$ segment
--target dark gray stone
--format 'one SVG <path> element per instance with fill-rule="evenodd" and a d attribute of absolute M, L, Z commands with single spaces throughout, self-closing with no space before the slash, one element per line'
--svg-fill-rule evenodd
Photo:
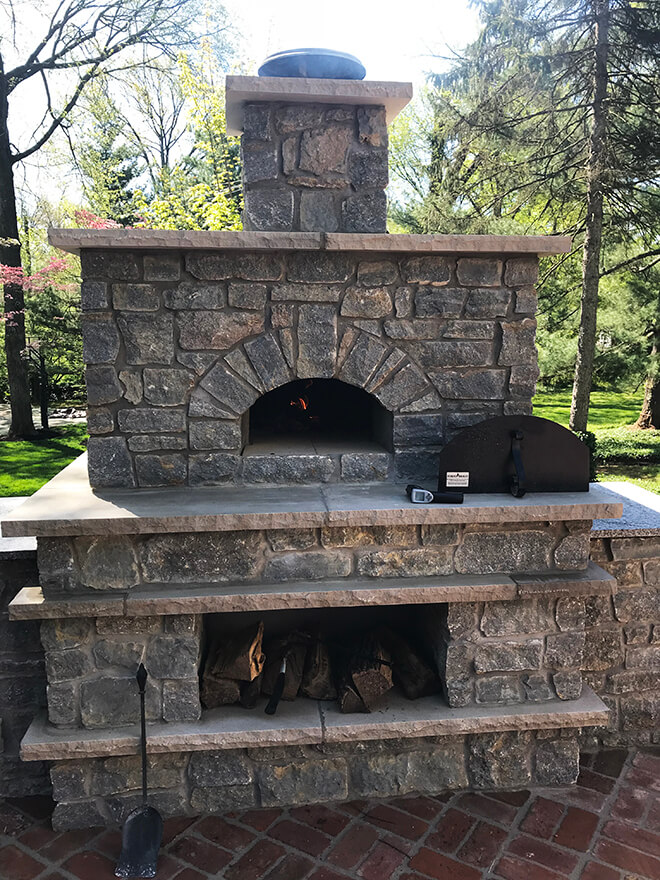
<path fill-rule="evenodd" d="M 115 310 L 134 311 L 146 311 L 153 312 L 158 310 L 160 306 L 160 298 L 158 293 L 151 284 L 136 284 L 114 284 L 112 288 L 113 306 Z"/>
<path fill-rule="evenodd" d="M 334 481 L 337 476 L 338 462 L 329 455 L 283 455 L 250 455 L 243 458 L 242 463 L 242 475 L 245 482 L 252 483 L 291 484 L 316 482 L 321 483 Z"/>
<path fill-rule="evenodd" d="M 185 434 L 175 435 L 154 435 L 136 435 L 128 438 L 128 447 L 133 452 L 153 452 L 163 450 L 183 450 L 187 449 L 187 440 Z"/>
<path fill-rule="evenodd" d="M 194 635 L 198 637 L 202 630 L 202 616 L 191 614 L 180 614 L 173 616 L 167 616 L 163 618 L 163 624 L 164 632 L 169 634 L 184 635 Z"/>
<path fill-rule="evenodd" d="M 189 680 L 163 681 L 163 687 L 162 706 L 163 720 L 170 722 L 187 721 L 198 721 L 201 716 L 201 709 L 199 683 L 197 676 Z"/>
<path fill-rule="evenodd" d="M 411 348 L 418 364 L 424 368 L 453 367 L 487 366 L 493 363 L 493 347 L 491 341 L 430 341 L 415 343 Z"/>
<path fill-rule="evenodd" d="M 211 281 L 233 279 L 241 279 L 249 281 L 278 281 L 282 275 L 282 266 L 281 257 L 276 255 L 238 251 L 232 252 L 206 253 L 198 251 L 194 251 L 186 254 L 186 270 L 197 279 Z"/>
<path fill-rule="evenodd" d="M 497 259 L 482 257 L 465 257 L 459 259 L 457 263 L 457 277 L 460 284 L 469 287 L 495 287 L 501 284 L 502 272 L 502 261 Z"/>
<path fill-rule="evenodd" d="M 139 583 L 139 574 L 134 546 L 130 537 L 124 536 L 115 536 L 111 537 L 79 537 L 75 539 L 76 554 L 79 560 L 81 583 L 94 589 L 117 589 L 124 590 Z"/>
<path fill-rule="evenodd" d="M 243 109 L 243 137 L 249 139 L 266 141 L 270 139 L 271 107 L 264 103 L 254 104 L 246 103 Z"/>
<path fill-rule="evenodd" d="M 163 618 L 155 617 L 116 617 L 102 618 L 100 617 L 96 619 L 96 630 L 99 635 L 141 635 L 160 632 L 162 627 Z"/>
<path fill-rule="evenodd" d="M 51 819 L 52 829 L 60 832 L 92 827 L 105 827 L 107 823 L 107 817 L 100 811 L 97 803 L 94 799 L 70 802 L 60 802 L 56 804 Z"/>
<path fill-rule="evenodd" d="M 337 320 L 336 311 L 333 306 L 310 304 L 299 306 L 298 339 L 298 354 L 296 374 L 298 378 L 331 378 L 335 372 L 337 353 Z"/>
<path fill-rule="evenodd" d="M 92 406 L 111 403 L 119 399 L 122 393 L 122 389 L 118 381 L 116 372 L 114 367 L 108 366 L 94 366 L 88 365 L 85 370 L 85 378 L 88 404 Z"/>
<path fill-rule="evenodd" d="M 339 371 L 338 377 L 348 383 L 363 388 L 387 353 L 387 348 L 380 342 L 369 335 L 361 333 L 349 353 Z"/>
<path fill-rule="evenodd" d="M 453 320 L 446 323 L 443 336 L 447 338 L 458 339 L 493 339 L 495 336 L 495 321 L 466 320 Z"/>
<path fill-rule="evenodd" d="M 437 449 L 422 448 L 414 451 L 395 451 L 394 462 L 395 479 L 402 482 L 407 481 L 427 481 L 438 482 L 439 453 Z"/>
<path fill-rule="evenodd" d="M 293 580 L 319 580 L 325 578 L 347 577 L 351 574 L 352 561 L 350 556 L 338 551 L 315 551 L 311 550 L 306 552 L 296 552 L 284 554 L 267 559 L 263 575 L 265 581 L 283 582 Z"/>
<path fill-rule="evenodd" d="M 234 480 L 241 462 L 240 456 L 222 453 L 211 453 L 204 455 L 190 455 L 188 463 L 189 486 L 219 485 Z"/>
<path fill-rule="evenodd" d="M 57 801 L 65 801 L 78 799 L 86 797 L 88 793 L 88 778 L 87 767 L 84 762 L 67 761 L 53 764 L 50 770 L 50 776 L 53 787 L 53 798 Z"/>
<path fill-rule="evenodd" d="M 624 651 L 622 643 L 622 633 L 619 626 L 610 626 L 597 629 L 587 629 L 586 634 L 586 639 L 584 647 L 584 660 L 583 670 L 604 670 L 614 668 L 623 664 L 624 656 Z"/>
<path fill-rule="evenodd" d="M 246 785 L 220 786 L 211 788 L 193 787 L 190 798 L 190 805 L 196 814 L 224 814 L 231 810 L 243 810 L 259 806 L 253 784 Z"/>
<path fill-rule="evenodd" d="M 656 671 L 660 671 L 660 645 L 655 645 L 640 647 L 631 647 L 626 650 L 626 666 L 630 668 L 636 668 L 651 669 Z"/>
<path fill-rule="evenodd" d="M 576 669 L 571 671 L 555 672 L 552 677 L 554 686 L 558 697 L 563 700 L 574 700 L 579 699 L 582 693 L 583 686 L 582 673 Z"/>
<path fill-rule="evenodd" d="M 660 696 L 657 691 L 640 694 L 632 694 L 621 697 L 621 723 L 623 731 L 636 731 L 653 730 L 657 731 L 660 726 Z"/>
<path fill-rule="evenodd" d="M 392 284 L 396 282 L 398 278 L 398 269 L 395 262 L 387 260 L 379 260 L 375 261 L 363 261 L 358 264 L 357 271 L 357 283 L 366 287 L 380 287 Z M 400 288 L 398 292 L 406 291 L 410 293 L 409 289 L 405 288 Z"/>
<path fill-rule="evenodd" d="M 362 232 L 371 233 L 386 232 L 387 218 L 387 204 L 385 192 L 380 191 L 364 193 L 348 197 L 342 204 L 342 226 L 344 232 Z"/>
<path fill-rule="evenodd" d="M 386 336 L 392 339 L 418 340 L 427 339 L 436 339 L 441 335 L 443 328 L 443 322 L 435 318 L 425 319 L 401 320 L 385 321 L 383 324 L 383 330 Z M 425 348 L 419 347 L 418 349 L 419 353 L 423 353 Z"/>
<path fill-rule="evenodd" d="M 632 621 L 637 622 L 646 620 L 651 621 L 660 621 L 660 591 L 645 589 L 633 589 L 631 590 L 619 590 L 614 594 L 613 599 L 616 619 L 625 623 Z"/>
<path fill-rule="evenodd" d="M 127 448 L 125 439 L 121 437 L 90 437 L 87 445 L 88 453 L 88 468 L 90 484 L 95 488 L 110 488 L 115 487 L 128 488 L 136 485 L 132 469 L 131 457 Z"/>
<path fill-rule="evenodd" d="M 81 305 L 82 311 L 99 311 L 109 308 L 108 285 L 100 281 L 92 281 L 84 280 L 81 285 Z"/>
<path fill-rule="evenodd" d="M 531 363 L 512 366 L 510 375 L 509 386 L 509 392 L 513 397 L 531 399 L 535 393 L 536 385 L 539 375 L 539 369 L 537 363 Z"/>
<path fill-rule="evenodd" d="M 345 282 L 354 272 L 354 258 L 346 254 L 325 252 L 313 252 L 299 251 L 292 254 L 288 257 L 287 279 L 292 282 L 324 283 Z"/>
<path fill-rule="evenodd" d="M 340 312 L 342 316 L 372 318 L 381 318 L 390 314 L 393 306 L 390 294 L 382 288 L 349 287 L 346 292 L 342 303 Z"/>
<path fill-rule="evenodd" d="M 470 318 L 484 318 L 505 317 L 508 311 L 511 299 L 511 295 L 509 291 L 505 289 L 487 289 L 470 290 L 465 305 L 465 317 Z"/>
<path fill-rule="evenodd" d="M 119 352 L 120 340 L 115 323 L 109 315 L 85 315 L 82 321 L 83 355 L 83 363 L 92 364 L 115 363 Z"/>
<path fill-rule="evenodd" d="M 358 138 L 360 142 L 369 144 L 375 147 L 387 147 L 388 140 L 385 108 L 381 106 L 358 106 L 357 111 L 358 133 Z"/>
<path fill-rule="evenodd" d="M 93 655 L 98 667 L 115 666 L 126 668 L 134 672 L 143 659 L 144 645 L 139 642 L 127 642 L 105 639 L 101 639 L 93 646 Z"/>
<path fill-rule="evenodd" d="M 297 550 L 303 550 L 318 544 L 318 535 L 315 529 L 298 528 L 296 529 L 288 529 L 268 530 L 267 534 L 272 550 L 276 551 Z"/>
<path fill-rule="evenodd" d="M 247 785 L 253 781 L 253 772 L 249 760 L 242 754 L 234 750 L 219 750 L 221 751 L 195 752 L 191 755 L 188 773 L 191 784 L 195 786 L 214 787 L 241 785 Z"/>
<path fill-rule="evenodd" d="M 40 631 L 41 641 L 45 650 L 60 650 L 80 647 L 89 641 L 92 631 L 92 621 L 84 618 L 63 618 L 55 620 L 42 620 Z"/>
<path fill-rule="evenodd" d="M 548 532 L 532 530 L 511 532 L 470 532 L 465 534 L 462 544 L 456 551 L 456 570 L 461 573 L 474 574 L 496 572 L 517 572 L 540 571 L 547 569 L 554 542 L 554 536 Z"/>
<path fill-rule="evenodd" d="M 182 282 L 173 288 L 167 289 L 163 292 L 163 303 L 166 308 L 174 310 L 211 310 L 223 308 L 226 304 L 227 299 L 224 286 L 219 284 L 211 284 L 201 285 L 189 282 Z"/>
<path fill-rule="evenodd" d="M 462 739 L 444 738 L 433 750 L 378 754 L 354 755 L 349 762 L 349 790 L 352 797 L 382 798 L 415 793 L 439 793 L 446 790 L 457 790 L 468 786 Z"/>
<path fill-rule="evenodd" d="M 394 419 L 393 441 L 396 446 L 414 447 L 419 446 L 442 445 L 444 441 L 443 416 L 438 414 L 428 415 L 397 415 Z"/>
<path fill-rule="evenodd" d="M 487 636 L 513 635 L 525 633 L 543 632 L 553 627 L 552 614 L 546 614 L 545 609 L 539 606 L 534 600 L 526 599 L 498 602 L 486 602 L 480 625 L 482 632 Z"/>
<path fill-rule="evenodd" d="M 344 482 L 368 482 L 387 480 L 392 464 L 392 455 L 385 453 L 347 453 L 341 456 L 341 477 Z"/>
<path fill-rule="evenodd" d="M 536 290 L 532 287 L 525 287 L 516 291 L 515 300 L 515 307 L 514 311 L 519 314 L 527 314 L 534 315 L 538 308 L 538 296 Z"/>
<path fill-rule="evenodd" d="M 122 394 L 123 398 L 133 404 L 141 403 L 143 396 L 143 390 L 142 375 L 140 370 L 120 370 L 119 375 L 119 380 L 123 388 Z"/>
<path fill-rule="evenodd" d="M 543 702 L 554 698 L 554 694 L 548 683 L 546 674 L 531 674 L 522 677 L 522 682 L 526 698 L 529 702 Z"/>
<path fill-rule="evenodd" d="M 410 549 L 368 552 L 360 556 L 357 561 L 357 570 L 360 576 L 375 577 L 415 577 L 447 575 L 453 571 L 452 559 L 453 553 L 453 548 L 436 547 L 425 547 Z"/>
<path fill-rule="evenodd" d="M 242 442 L 241 424 L 237 421 L 206 420 L 198 422 L 191 422 L 189 428 L 190 447 L 195 450 L 232 449 L 240 449 Z"/>
<path fill-rule="evenodd" d="M 195 418 L 209 418 L 232 419 L 235 415 L 230 408 L 221 406 L 218 400 L 201 387 L 197 386 L 191 393 L 188 408 L 188 416 Z"/>
<path fill-rule="evenodd" d="M 537 744 L 535 760 L 534 781 L 537 785 L 544 785 L 551 786 L 572 784 L 576 782 L 579 772 L 579 748 L 577 738 L 550 741 L 542 741 Z"/>
<path fill-rule="evenodd" d="M 468 773 L 471 786 L 477 789 L 496 789 L 501 788 L 512 789 L 525 787 L 531 781 L 530 759 L 531 734 L 526 732 L 501 732 L 475 735 L 468 737 Z"/>
<path fill-rule="evenodd" d="M 369 187 L 384 189 L 389 183 L 388 165 L 387 149 L 353 149 L 349 155 L 348 164 L 348 174 L 352 185 L 357 189 Z"/>
<path fill-rule="evenodd" d="M 183 410 L 177 410 L 143 407 L 120 410 L 118 414 L 118 421 L 120 430 L 127 433 L 175 433 L 185 431 L 186 426 L 185 414 Z"/>
<path fill-rule="evenodd" d="M 304 104 L 290 104 L 275 111 L 275 120 L 276 130 L 281 134 L 288 134 L 294 132 L 317 127 L 322 123 L 324 108 L 320 106 Z"/>
<path fill-rule="evenodd" d="M 450 279 L 450 269 L 447 257 L 431 255 L 412 257 L 405 259 L 401 262 L 401 276 L 406 283 L 439 284 L 447 284 Z"/>
<path fill-rule="evenodd" d="M 585 622 L 585 605 L 583 597 L 573 596 L 566 596 L 558 599 L 555 611 L 555 618 L 559 629 L 563 631 L 580 629 L 584 628 Z"/>
<path fill-rule="evenodd" d="M 226 581 L 234 579 L 245 579 L 258 576 L 261 559 L 261 538 L 259 532 L 243 531 L 157 535 L 146 538 L 139 549 L 144 580 L 149 583 L 184 583 Z"/>
<path fill-rule="evenodd" d="M 199 659 L 199 643 L 197 639 L 192 637 L 180 637 L 164 635 L 152 638 L 147 647 L 145 664 L 151 676 L 160 679 L 196 679 Z"/>
<path fill-rule="evenodd" d="M 251 406 L 260 394 L 255 389 L 245 383 L 221 365 L 217 365 L 201 380 L 200 385 L 225 406 L 240 415 Z"/>
<path fill-rule="evenodd" d="M 466 290 L 459 288 L 443 288 L 432 287 L 419 289 L 415 294 L 415 312 L 418 317 L 457 317 L 461 315 L 466 294 Z M 447 281 L 449 278 L 449 271 L 444 263 L 446 271 Z M 419 275 L 424 274 L 420 271 L 416 271 L 412 274 Z M 440 270 L 438 274 L 443 274 Z"/>
<path fill-rule="evenodd" d="M 580 667 L 583 660 L 585 645 L 585 632 L 566 632 L 547 636 L 545 660 L 547 666 L 553 669 L 562 669 Z"/>
<path fill-rule="evenodd" d="M 78 679 L 93 670 L 88 653 L 78 648 L 72 648 L 67 650 L 55 651 L 47 651 L 45 657 L 47 675 L 49 683 L 56 683 Z"/>
<path fill-rule="evenodd" d="M 82 278 L 86 280 L 91 278 L 104 280 L 129 281 L 139 280 L 141 271 L 138 259 L 135 255 L 120 251 L 96 251 L 84 249 L 80 253 Z"/>
<path fill-rule="evenodd" d="M 144 396 L 149 403 L 160 406 L 174 406 L 185 403 L 194 381 L 194 376 L 185 369 L 156 369 L 144 368 Z"/>
<path fill-rule="evenodd" d="M 242 174 L 244 185 L 267 180 L 275 180 L 278 176 L 278 154 L 277 145 L 270 142 L 251 142 L 244 137 L 242 141 Z"/>
<path fill-rule="evenodd" d="M 266 389 L 271 390 L 289 382 L 292 377 L 281 350 L 279 343 L 272 334 L 268 333 L 245 344 L 245 350 L 258 376 Z"/>
<path fill-rule="evenodd" d="M 504 641 L 488 644 L 478 644 L 475 649 L 474 662 L 476 672 L 481 673 L 532 670 L 540 668 L 543 654 L 543 643 L 541 639 L 527 639 L 523 641 Z"/>
<path fill-rule="evenodd" d="M 156 791 L 150 794 L 150 803 L 160 814 L 165 819 L 184 815 L 188 808 L 188 799 L 182 791 Z M 105 802 L 112 824 L 122 825 L 131 813 L 142 806 L 142 800 L 139 794 L 108 797 Z"/>
<path fill-rule="evenodd" d="M 340 225 L 339 208 L 336 195 L 332 191 L 322 190 L 313 190 L 300 193 L 300 231 L 336 232 Z"/>
<path fill-rule="evenodd" d="M 131 364 L 170 364 L 174 357 L 174 331 L 173 316 L 169 314 L 127 314 L 121 313 L 118 318 L 118 324 L 123 338 L 126 351 L 126 363 Z"/>
<path fill-rule="evenodd" d="M 477 678 L 475 685 L 475 693 L 477 703 L 514 704 L 521 702 L 520 683 L 517 677 L 511 676 L 494 675 L 486 678 Z"/>
<path fill-rule="evenodd" d="M 445 370 L 441 372 L 429 371 L 429 377 L 440 393 L 442 397 L 452 399 L 465 399 L 488 400 L 503 399 L 505 396 L 507 372 L 501 369 L 476 369 L 472 370 Z"/>
<path fill-rule="evenodd" d="M 535 255 L 531 257 L 523 257 L 511 258 L 507 260 L 506 264 L 504 280 L 505 284 L 510 287 L 518 287 L 535 284 L 538 276 L 538 259 Z"/>
<path fill-rule="evenodd" d="M 433 524 L 423 524 L 421 527 L 421 538 L 422 544 L 452 545 L 458 543 L 458 526 L 453 525 Z M 450 606 L 454 609 L 457 608 L 469 608 L 473 610 L 473 606 L 468 603 L 462 603 L 459 605 Z"/>
<path fill-rule="evenodd" d="M 228 289 L 228 299 L 229 305 L 237 308 L 258 310 L 265 306 L 267 294 L 267 289 L 266 285 L 257 283 L 230 283 Z"/>
<path fill-rule="evenodd" d="M 107 434 L 113 432 L 115 427 L 114 418 L 113 414 L 107 409 L 103 408 L 92 409 L 88 407 L 87 414 L 87 427 L 88 433 L 92 435 L 101 434 Z"/>
<path fill-rule="evenodd" d="M 252 190 L 246 192 L 244 198 L 245 206 L 243 214 L 244 229 L 262 231 L 287 231 L 293 229 L 294 205 L 293 190 L 278 189 L 268 190 Z"/>
<path fill-rule="evenodd" d="M 392 411 L 400 408 L 422 394 L 428 387 L 428 383 L 425 377 L 418 368 L 411 364 L 406 364 L 384 384 L 372 392 L 386 409 Z"/>
<path fill-rule="evenodd" d="M 137 685 L 134 675 L 129 677 L 103 678 L 82 682 L 80 686 L 80 702 L 82 723 L 85 728 L 92 729 L 126 726 L 137 723 L 139 719 L 139 709 L 140 703 Z M 148 680 L 146 692 L 146 715 L 149 721 L 160 718 L 160 689 Z"/>
<path fill-rule="evenodd" d="M 144 277 L 146 281 L 174 281 L 179 279 L 181 270 L 181 262 L 179 254 L 160 254 L 153 256 L 144 256 Z"/>
<path fill-rule="evenodd" d="M 346 800 L 349 796 L 346 761 L 340 758 L 332 760 L 323 759 L 291 762 L 282 765 L 272 764 L 258 764 L 256 771 L 257 782 L 262 806 L 278 806 L 284 803 L 295 804 L 310 804 Z"/>
<path fill-rule="evenodd" d="M 532 318 L 525 318 L 521 321 L 511 322 L 501 322 L 502 332 L 502 343 L 498 363 L 505 366 L 527 364 L 536 364 L 538 356 L 535 344 L 536 326 L 536 320 Z"/>
<path fill-rule="evenodd" d="M 189 350 L 227 350 L 242 340 L 264 332 L 264 315 L 253 311 L 232 312 L 218 311 L 198 311 L 196 312 L 181 312 L 177 314 L 177 323 L 179 330 L 179 343 L 182 348 Z"/>

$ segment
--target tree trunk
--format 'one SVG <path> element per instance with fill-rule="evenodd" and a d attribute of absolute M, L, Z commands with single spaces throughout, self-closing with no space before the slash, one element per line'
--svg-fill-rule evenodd
<path fill-rule="evenodd" d="M 9 435 L 12 439 L 32 436 L 35 432 L 32 415 L 27 367 L 22 355 L 26 345 L 25 335 L 24 292 L 21 284 L 6 284 L 4 288 L 5 336 L 5 347 L 11 406 L 11 423 Z M 21 267 L 21 259 L 11 153 L 8 126 L 8 103 L 2 59 L 0 55 L 0 262 L 11 267 Z"/>
<path fill-rule="evenodd" d="M 591 0 L 595 16 L 595 59 L 593 117 L 587 171 L 587 210 L 585 240 L 583 247 L 583 258 L 581 312 L 577 357 L 569 426 L 573 431 L 586 431 L 595 353 L 600 261 L 603 218 L 603 188 L 606 164 L 607 140 L 607 113 L 609 0 Z"/>
<path fill-rule="evenodd" d="M 644 399 L 639 417 L 636 423 L 636 427 L 641 429 L 660 428 L 660 374 L 658 370 L 658 364 L 660 349 L 660 317 L 659 315 L 653 328 L 653 341 L 648 372 L 645 384 Z"/>

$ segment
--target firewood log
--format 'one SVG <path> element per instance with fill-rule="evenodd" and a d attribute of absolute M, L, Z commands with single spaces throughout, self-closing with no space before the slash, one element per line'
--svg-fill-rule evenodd
<path fill-rule="evenodd" d="M 273 692 L 285 653 L 287 658 L 284 690 L 281 698 L 286 701 L 293 701 L 298 694 L 302 681 L 309 636 L 294 632 L 288 637 L 268 645 L 267 652 L 267 661 L 263 672 L 262 693 L 270 696 Z"/>
<path fill-rule="evenodd" d="M 216 678 L 207 676 L 202 679 L 201 697 L 201 701 L 207 709 L 217 708 L 218 706 L 233 704 L 239 702 L 241 691 L 241 682 L 235 679 L 223 678 Z"/>
<path fill-rule="evenodd" d="M 326 643 L 321 639 L 320 635 L 316 635 L 308 649 L 301 688 L 301 693 L 308 698 L 322 700 L 333 700 L 337 698 L 337 689 L 334 683 L 330 654 Z"/>
<path fill-rule="evenodd" d="M 252 682 L 263 670 L 265 659 L 262 649 L 264 626 L 261 621 L 255 626 L 251 626 L 229 637 L 217 639 L 213 647 L 213 662 L 209 668 L 210 674 L 216 678 L 226 678 Z"/>
<path fill-rule="evenodd" d="M 392 657 L 394 683 L 401 688 L 405 696 L 411 700 L 438 692 L 440 688 L 440 683 L 436 673 L 423 656 L 418 653 L 408 640 L 392 630 L 384 629 L 377 634 Z"/>
<path fill-rule="evenodd" d="M 378 705 L 385 693 L 389 691 L 393 685 L 390 656 L 374 633 L 367 633 L 361 640 L 356 649 L 349 654 L 342 676 L 340 707 L 342 712 L 361 711 L 370 711 Z M 356 705 L 352 692 L 353 690 L 364 706 L 364 710 L 349 707 Z"/>

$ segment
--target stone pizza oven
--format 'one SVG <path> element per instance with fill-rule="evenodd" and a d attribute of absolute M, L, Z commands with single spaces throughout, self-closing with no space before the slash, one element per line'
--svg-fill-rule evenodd
<path fill-rule="evenodd" d="M 492 415 L 529 413 L 538 371 L 534 340 L 538 257 L 568 250 L 566 238 L 390 234 L 386 233 L 387 124 L 411 96 L 408 84 L 302 79 L 228 77 L 227 123 L 242 139 L 245 209 L 243 232 L 185 232 L 146 230 L 51 230 L 52 243 L 81 255 L 84 350 L 87 367 L 89 455 L 66 469 L 3 522 L 3 534 L 37 536 L 40 586 L 22 590 L 10 607 L 15 619 L 40 619 L 48 680 L 48 711 L 35 719 L 22 744 L 23 760 L 51 760 L 58 829 L 121 821 L 139 800 L 137 664 L 143 660 L 149 672 L 147 703 L 152 802 L 165 815 L 460 789 L 498 789 L 575 781 L 581 728 L 607 724 L 607 708 L 583 682 L 584 596 L 610 595 L 616 581 L 588 560 L 591 519 L 621 515 L 621 506 L 596 485 L 587 493 L 514 497 L 469 495 L 462 506 L 418 506 L 406 502 L 405 482 L 437 479 L 437 453 L 456 431 Z M 371 712 L 340 712 L 336 701 L 304 698 L 281 702 L 274 716 L 263 712 L 266 699 L 207 708 L 199 689 L 211 644 L 228 644 L 240 628 L 262 622 L 266 634 L 324 627 L 358 634 L 384 621 L 423 645 L 440 692 L 410 700 L 395 687 Z"/>

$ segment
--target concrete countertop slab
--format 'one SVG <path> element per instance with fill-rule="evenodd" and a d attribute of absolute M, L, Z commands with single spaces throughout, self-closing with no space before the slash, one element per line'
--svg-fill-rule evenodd
<path fill-rule="evenodd" d="M 0 537 L 0 560 L 7 560 L 28 558 L 35 555 L 36 551 L 36 540 L 31 537 L 20 537 L 16 538 L 8 537 Z M 12 497 L 0 497 L 0 523 L 14 510 L 24 502 L 30 496 L 16 496 Z"/>
<path fill-rule="evenodd" d="M 604 481 L 600 485 L 610 492 L 613 498 L 618 498 L 623 504 L 623 513 L 621 519 L 609 518 L 596 519 L 593 524 L 592 537 L 648 537 L 660 535 L 660 495 L 654 493 L 628 482 Z"/>
<path fill-rule="evenodd" d="M 86 458 L 83 454 L 9 515 L 2 524 L 2 534 L 7 537 L 171 533 L 182 532 L 274 529 L 324 526 L 535 522 L 620 517 L 623 507 L 621 500 L 598 484 L 593 484 L 586 493 L 531 493 L 520 500 L 506 495 L 466 495 L 462 505 L 421 505 L 408 502 L 404 486 L 392 483 L 361 485 L 250 487 L 187 487 L 129 490 L 92 490 L 87 477 Z"/>

